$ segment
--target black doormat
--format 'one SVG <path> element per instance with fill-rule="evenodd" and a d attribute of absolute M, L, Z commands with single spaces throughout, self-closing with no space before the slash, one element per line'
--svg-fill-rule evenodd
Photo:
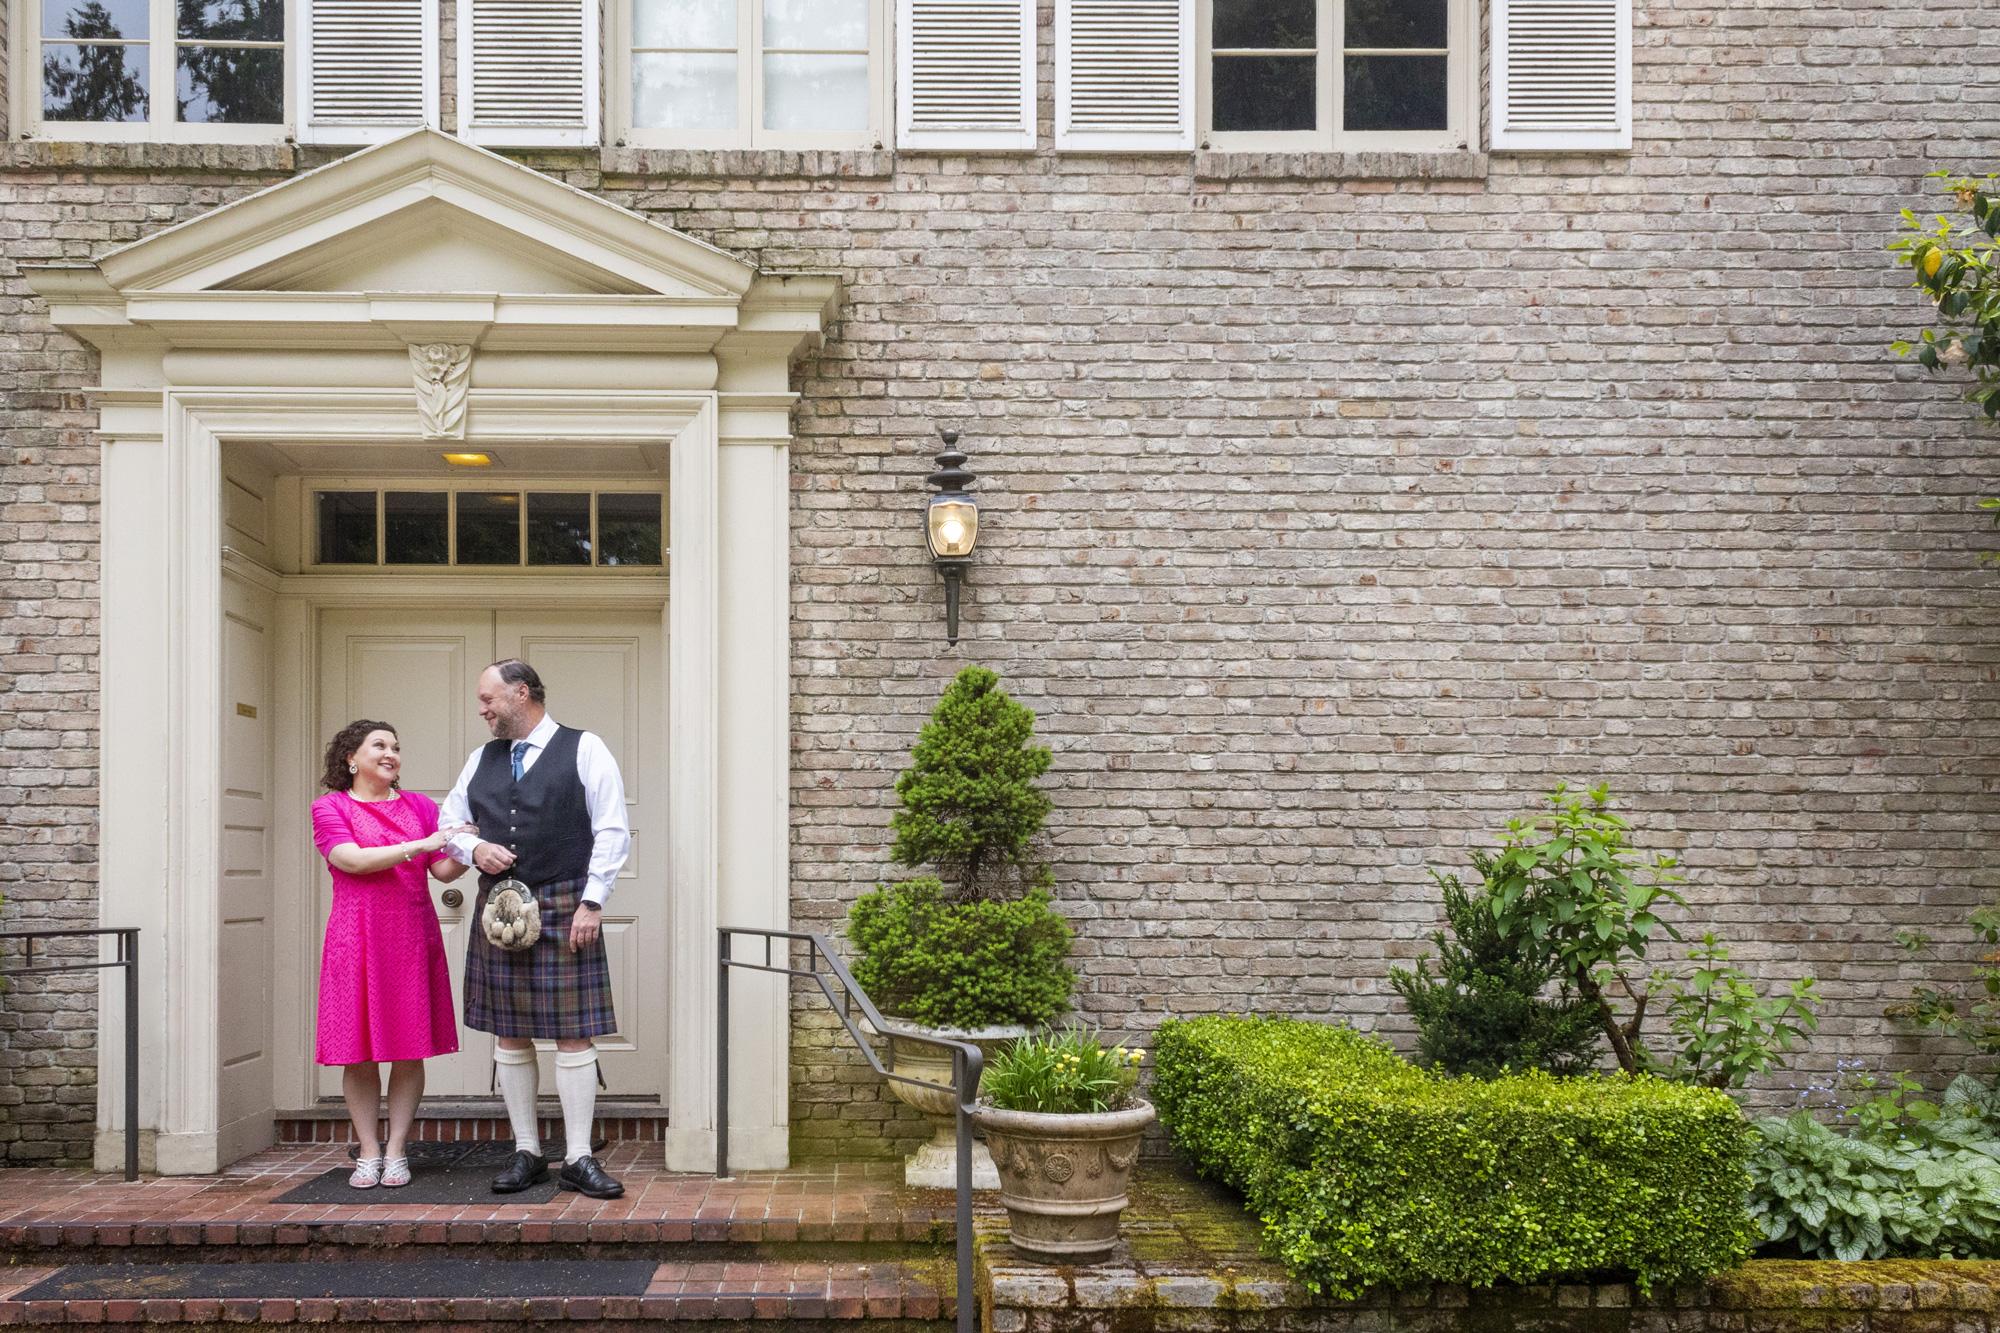
<path fill-rule="evenodd" d="M 69 1265 L 11 1298 L 16 1301 L 43 1300 L 190 1299 L 268 1298 L 285 1299 L 397 1297 L 424 1298 L 522 1298 L 540 1296 L 643 1296 L 658 1266 L 655 1260 L 525 1260 L 441 1258 L 373 1263 L 243 1262 L 204 1264 L 135 1264 Z"/>
<path fill-rule="evenodd" d="M 394 1188 L 354 1189 L 347 1184 L 352 1166 L 334 1168 L 277 1197 L 277 1203 L 369 1205 L 426 1204 L 542 1204 L 550 1201 L 557 1193 L 555 1174 L 561 1163 L 551 1163 L 548 1179 L 524 1191 L 508 1195 L 493 1194 L 489 1180 L 510 1162 L 515 1151 L 511 1142 L 479 1142 L 461 1143 L 418 1142 L 408 1145 L 412 1176 L 410 1185 Z"/>

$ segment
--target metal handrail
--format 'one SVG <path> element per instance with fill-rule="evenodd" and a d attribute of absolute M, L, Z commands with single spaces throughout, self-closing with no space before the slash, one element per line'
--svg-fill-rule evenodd
<path fill-rule="evenodd" d="M 125 1028 L 124 1088 L 125 1180 L 136 1181 L 139 1173 L 138 1120 L 138 927 L 53 929 L 0 932 L 0 941 L 17 940 L 23 941 L 23 967 L 0 971 L 0 977 L 121 968 L 124 972 Z M 95 938 L 114 935 L 118 941 L 116 959 L 35 964 L 35 942 L 63 938 Z"/>
<path fill-rule="evenodd" d="M 972 1043 L 932 1036 L 887 1024 L 823 934 L 751 928 L 718 928 L 718 1072 L 715 1122 L 717 1178 L 727 1178 L 727 1132 L 730 969 L 739 968 L 813 980 L 875 1072 L 888 1080 L 939 1090 L 943 1085 L 895 1073 L 883 1064 L 854 1021 L 854 1007 L 878 1034 L 948 1049 L 952 1053 L 955 1114 L 956 1259 L 957 1263 L 956 1326 L 960 1333 L 973 1333 L 977 1313 L 973 1290 L 972 1231 L 972 1153 L 971 1114 L 983 1067 L 984 1053 Z M 772 962 L 773 940 L 804 942 L 808 947 L 806 969 Z M 763 963 L 732 957 L 732 936 L 760 936 L 764 943 Z M 814 965 L 823 957 L 827 971 Z M 838 996 L 828 978 L 839 985 Z"/>

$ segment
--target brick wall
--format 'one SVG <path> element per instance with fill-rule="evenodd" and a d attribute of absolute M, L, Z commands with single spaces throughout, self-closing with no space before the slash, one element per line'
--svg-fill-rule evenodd
<path fill-rule="evenodd" d="M 2000 625 L 1975 499 L 1994 490 L 1992 438 L 1948 392 L 1884 350 L 1923 310 L 1881 247 L 1931 167 L 1978 164 L 2000 56 L 2000 12 L 1975 0 L 1784 9 L 1666 0 L 1639 5 L 1637 148 L 1628 156 L 1461 158 L 1441 180 L 1379 179 L 1384 162 L 1160 157 L 552 153 L 522 159 L 771 267 L 838 271 L 847 302 L 825 350 L 801 370 L 794 469 L 794 905 L 800 928 L 835 928 L 851 898 L 883 876 L 891 782 L 940 688 L 964 661 L 994 665 L 1054 746 L 1052 844 L 1063 908 L 1077 925 L 1081 1012 L 1119 1035 L 1142 1036 L 1163 1016 L 1226 1009 L 1305 1012 L 1405 1034 L 1384 974 L 1436 921 L 1424 865 L 1450 865 L 1557 777 L 1609 780 L 1649 846 L 1684 858 L 1694 912 L 1769 976 L 1812 969 L 1829 999 L 1809 1071 L 1848 1056 L 1923 1069 L 1938 1053 L 1889 1031 L 1879 1012 L 1904 975 L 1888 939 L 1904 923 L 1946 932 L 1994 888 Z M 0 921 L 93 921 L 95 467 L 85 350 L 47 326 L 14 263 L 90 256 L 316 163 L 285 150 L 12 147 L 0 152 L 6 459 L 0 478 L 0 764 L 11 815 L 0 829 Z M 85 1150 L 92 1037 L 82 988 L 52 992 L 53 1025 L 18 987 L 0 1009 L 0 1161 Z M 855 1151 L 914 1130 L 809 1008 L 800 1012 L 793 1088 L 801 1151 Z M 941 596 L 915 520 L 938 423 L 963 429 L 985 517 L 958 650 L 944 647 Z"/>

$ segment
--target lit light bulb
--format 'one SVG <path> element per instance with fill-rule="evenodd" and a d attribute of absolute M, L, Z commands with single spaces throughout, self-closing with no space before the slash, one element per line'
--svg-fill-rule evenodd
<path fill-rule="evenodd" d="M 940 527 L 940 535 L 944 544 L 948 547 L 955 547 L 962 541 L 965 534 L 965 526 L 962 519 L 954 516 L 945 519 Z"/>

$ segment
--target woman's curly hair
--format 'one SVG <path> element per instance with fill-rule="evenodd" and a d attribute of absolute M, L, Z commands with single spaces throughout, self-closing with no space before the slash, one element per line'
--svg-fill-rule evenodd
<path fill-rule="evenodd" d="M 326 749 L 322 786 L 329 791 L 346 791 L 351 789 L 354 777 L 348 771 L 348 757 L 358 750 L 371 732 L 381 730 L 397 735 L 396 729 L 389 723 L 377 720 L 359 719 L 349 723 L 332 738 Z M 400 788 L 400 778 L 391 782 L 392 788 Z"/>

